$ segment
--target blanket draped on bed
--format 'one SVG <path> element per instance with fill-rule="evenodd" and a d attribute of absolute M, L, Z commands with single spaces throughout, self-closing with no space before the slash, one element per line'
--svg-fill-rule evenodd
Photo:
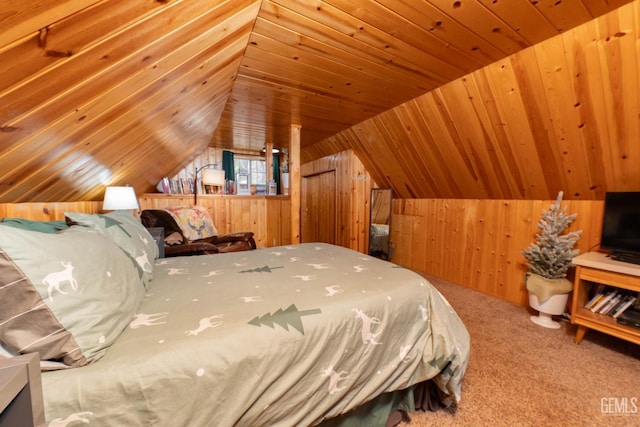
<path fill-rule="evenodd" d="M 132 322 L 98 362 L 80 368 L 44 373 L 43 378 L 47 421 L 62 420 L 72 415 L 90 421 L 90 425 L 219 426 L 313 425 L 347 412 L 384 393 L 407 388 L 433 377 L 446 406 L 458 400 L 469 353 L 469 334 L 449 303 L 422 277 L 397 265 L 333 245 L 315 243 L 261 249 L 245 252 L 157 260 L 148 293 Z"/>

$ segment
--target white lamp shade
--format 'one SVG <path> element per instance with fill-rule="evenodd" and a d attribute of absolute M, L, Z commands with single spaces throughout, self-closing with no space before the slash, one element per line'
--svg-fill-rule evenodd
<path fill-rule="evenodd" d="M 111 186 L 106 188 L 103 204 L 103 210 L 130 210 L 139 208 L 138 201 L 133 187 L 123 186 Z"/>
<path fill-rule="evenodd" d="M 224 170 L 205 168 L 202 172 L 202 183 L 206 185 L 224 186 L 225 182 L 225 172 Z"/>

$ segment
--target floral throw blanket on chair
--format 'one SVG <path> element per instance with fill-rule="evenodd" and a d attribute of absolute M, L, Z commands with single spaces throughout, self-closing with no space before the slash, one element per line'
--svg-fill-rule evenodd
<path fill-rule="evenodd" d="M 163 209 L 170 213 L 182 231 L 184 237 L 191 241 L 216 236 L 218 233 L 208 212 L 205 208 L 198 206 L 193 206 L 189 207 L 167 207 Z"/>

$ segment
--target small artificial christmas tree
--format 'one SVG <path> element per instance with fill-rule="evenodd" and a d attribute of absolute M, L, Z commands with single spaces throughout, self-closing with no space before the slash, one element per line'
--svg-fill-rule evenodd
<path fill-rule="evenodd" d="M 532 273 L 537 274 L 548 279 L 559 279 L 565 277 L 573 259 L 580 251 L 572 248 L 579 239 L 582 232 L 582 230 L 561 234 L 574 220 L 577 214 L 566 214 L 566 206 L 561 207 L 563 192 L 560 191 L 555 203 L 548 210 L 544 210 L 537 226 L 540 231 L 536 237 L 536 243 L 532 243 L 528 248 L 522 250 L 522 254 L 528 261 L 527 265 Z"/>

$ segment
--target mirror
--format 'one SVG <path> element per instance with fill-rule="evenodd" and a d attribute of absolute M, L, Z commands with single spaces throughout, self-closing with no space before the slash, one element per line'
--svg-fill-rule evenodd
<path fill-rule="evenodd" d="M 390 231 L 392 207 L 392 190 L 389 188 L 373 188 L 371 191 L 370 214 L 369 255 L 387 260 L 391 259 Z"/>

